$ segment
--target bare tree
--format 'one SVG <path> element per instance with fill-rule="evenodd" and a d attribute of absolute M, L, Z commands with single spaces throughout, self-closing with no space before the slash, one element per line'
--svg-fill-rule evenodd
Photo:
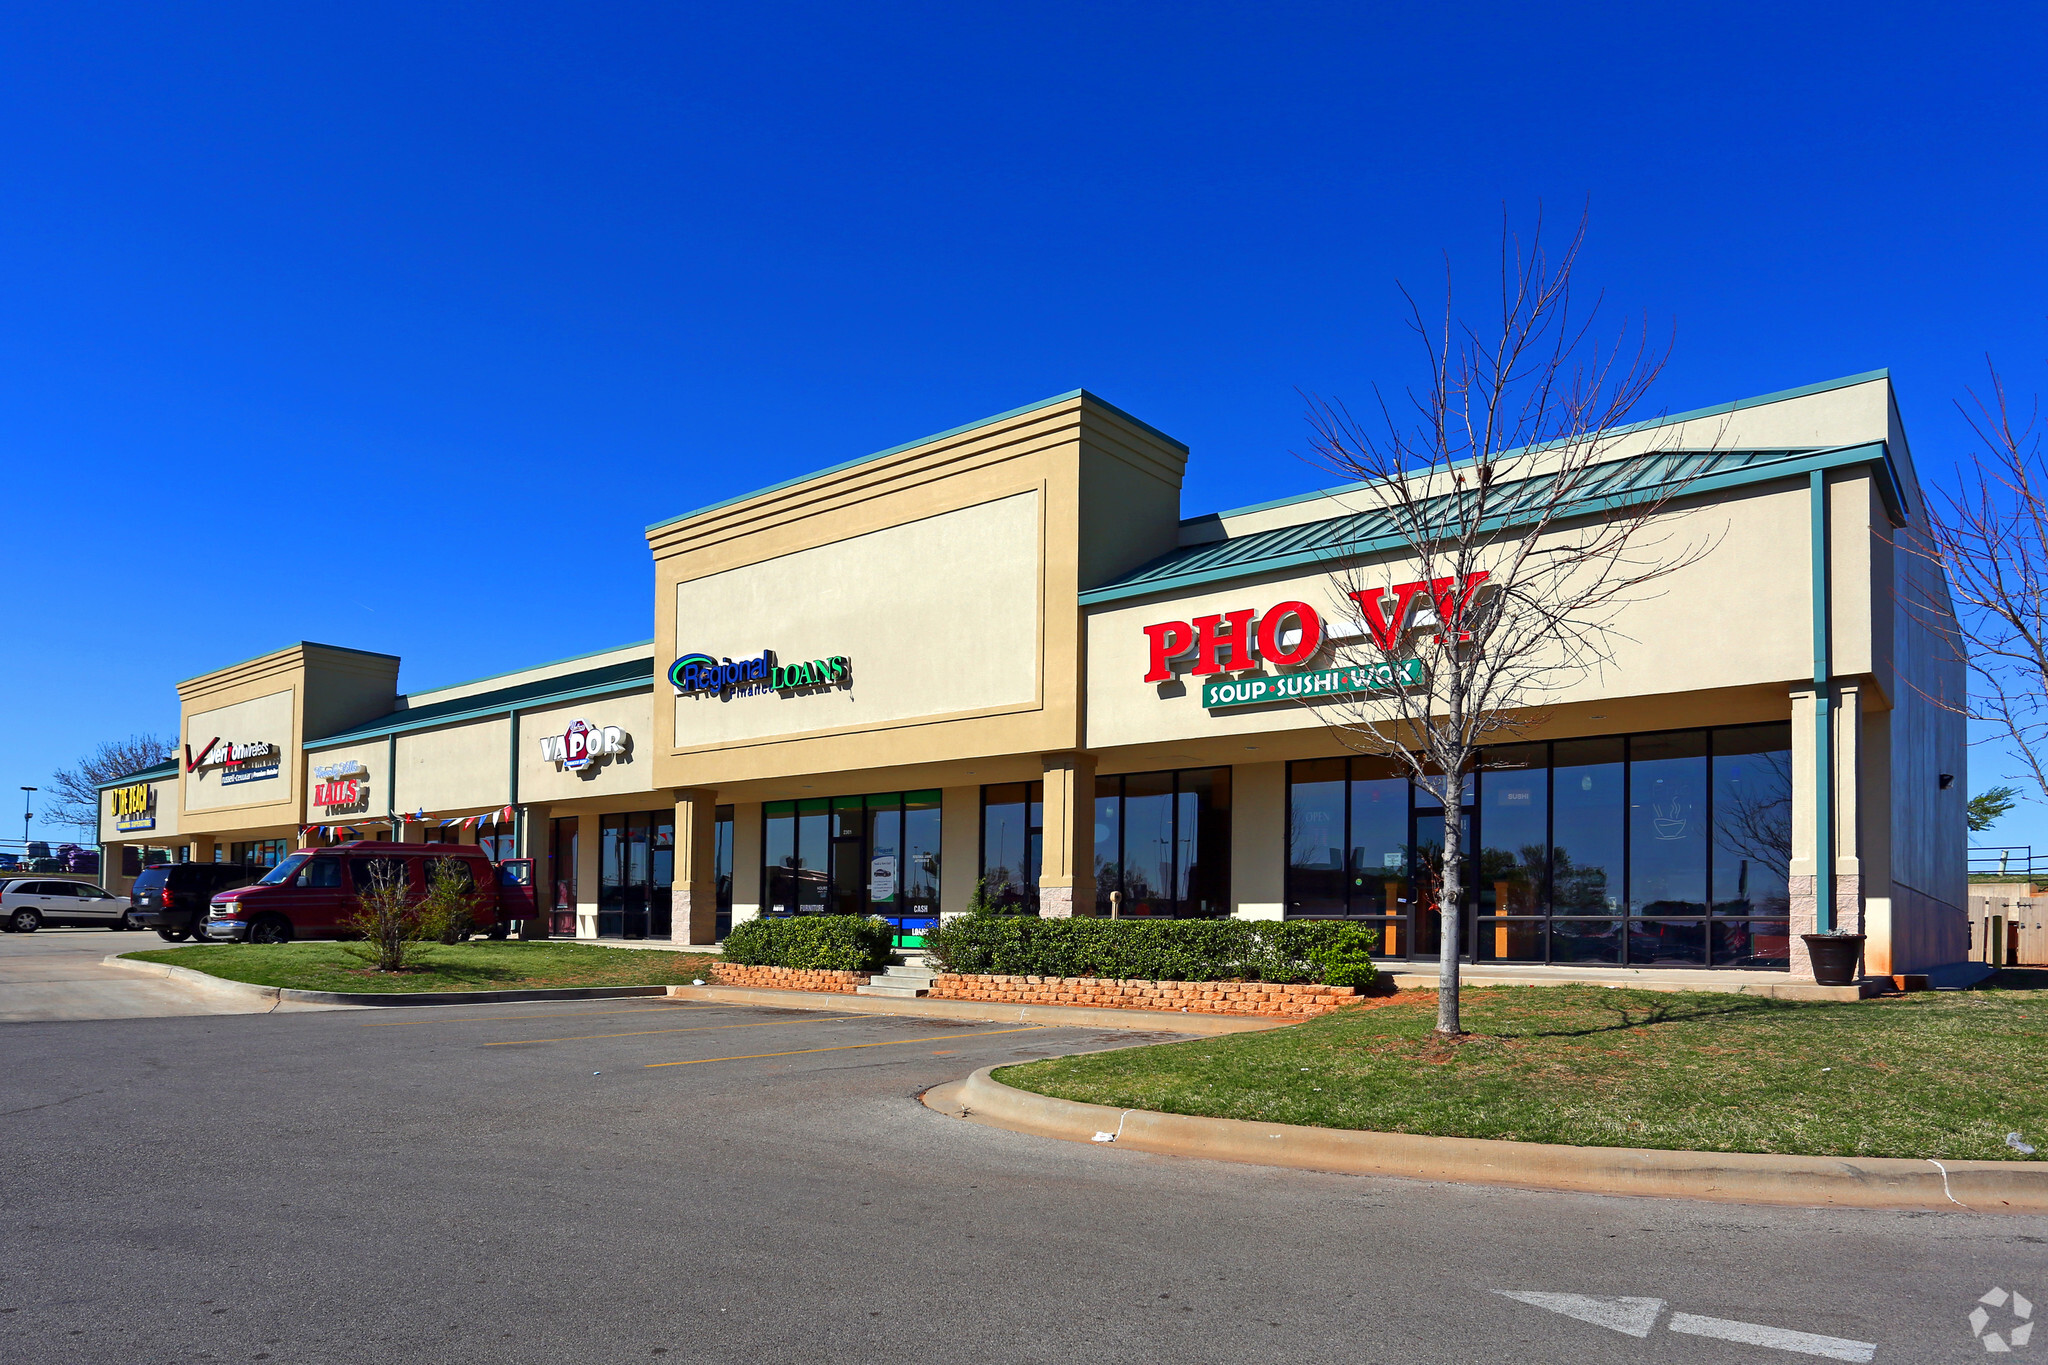
<path fill-rule="evenodd" d="M 1498 316 L 1477 327 L 1460 319 L 1453 305 L 1447 269 L 1443 314 L 1432 322 L 1407 290 L 1412 329 L 1427 351 L 1429 383 L 1394 399 L 1376 391 L 1378 414 L 1368 427 L 1336 402 L 1311 399 L 1314 460 L 1360 485 L 1360 538 L 1401 545 L 1393 559 L 1333 571 L 1338 600 L 1350 602 L 1359 643 L 1337 645 L 1339 665 L 1376 669 L 1384 685 L 1324 710 L 1329 723 L 1352 750 L 1393 759 L 1445 809 L 1440 849 L 1417 852 L 1417 910 L 1427 887 L 1441 907 L 1438 1033 L 1459 1035 L 1464 842 L 1460 811 L 1479 748 L 1540 724 L 1545 703 L 1611 659 L 1617 614 L 1655 581 L 1702 557 L 1710 545 L 1675 541 L 1669 501 L 1685 489 L 1694 460 L 1668 453 L 1620 467 L 1616 447 L 1670 354 L 1641 328 L 1624 325 L 1604 339 L 1592 335 L 1599 304 L 1575 312 L 1571 281 L 1587 231 L 1584 217 L 1560 253 L 1545 253 L 1540 215 L 1526 247 L 1504 221 Z"/>
<path fill-rule="evenodd" d="M 97 784 L 128 776 L 166 761 L 177 751 L 174 741 L 148 732 L 102 743 L 72 767 L 53 773 L 45 814 L 49 821 L 92 831 L 91 838 L 96 839 L 100 820 L 101 800 Z"/>
<path fill-rule="evenodd" d="M 1955 609 L 1951 615 L 1931 584 L 1910 605 L 1917 617 L 1940 635 L 1967 666 L 1972 680 L 1967 697 L 1930 696 L 1935 703 L 1990 725 L 2023 772 L 2017 774 L 2040 799 L 2048 799 L 2048 579 L 2048 468 L 2043 465 L 2037 398 L 2023 420 L 2011 409 L 2001 375 L 1987 358 L 1988 397 L 1969 389 L 1959 407 L 1979 442 L 1960 468 L 1955 487 L 1928 493 L 1933 558 L 1945 576 Z"/>

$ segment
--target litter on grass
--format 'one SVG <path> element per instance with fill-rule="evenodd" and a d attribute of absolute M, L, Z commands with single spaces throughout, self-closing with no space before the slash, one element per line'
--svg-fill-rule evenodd
<path fill-rule="evenodd" d="M 2025 1141 L 2019 1132 L 2015 1131 L 2007 1134 L 2005 1140 L 2007 1146 L 2022 1155 L 2034 1155 L 2037 1149 Z"/>

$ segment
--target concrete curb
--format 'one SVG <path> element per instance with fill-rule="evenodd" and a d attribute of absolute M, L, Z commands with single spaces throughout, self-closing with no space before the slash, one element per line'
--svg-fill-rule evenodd
<path fill-rule="evenodd" d="M 2048 1163 L 1809 1157 L 1569 1146 L 1345 1130 L 1124 1110 L 1051 1098 L 1001 1084 L 983 1067 L 967 1079 L 926 1092 L 925 1104 L 940 1112 L 1008 1130 L 1086 1143 L 1099 1133 L 1115 1133 L 1114 1145 L 1159 1154 L 1331 1172 L 1590 1193 L 1779 1205 L 2027 1213 L 2048 1212 Z"/>
<path fill-rule="evenodd" d="M 177 965 L 127 960 L 117 954 L 103 958 L 104 964 L 229 991 L 252 998 L 300 1003 L 375 1008 L 517 1003 L 521 1002 L 663 996 L 672 988 L 662 985 L 517 990 L 395 993 L 337 992 L 274 987 L 234 981 Z"/>
<path fill-rule="evenodd" d="M 668 986 L 670 996 L 709 1002 L 837 1012 L 946 1018 L 988 1022 L 1020 1022 L 1077 1027 L 1158 1031 L 1203 1036 L 1272 1029 L 1301 1021 L 1255 1017 L 1045 1005 L 1005 1005 L 989 1002 L 877 997 L 753 987 L 687 986 Z"/>

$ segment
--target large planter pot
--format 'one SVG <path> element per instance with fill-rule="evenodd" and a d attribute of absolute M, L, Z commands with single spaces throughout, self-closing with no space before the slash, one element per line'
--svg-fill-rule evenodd
<path fill-rule="evenodd" d="M 1866 936 L 1861 934 L 1802 934 L 1802 938 L 1808 948 L 1817 984 L 1842 986 L 1855 984 Z"/>

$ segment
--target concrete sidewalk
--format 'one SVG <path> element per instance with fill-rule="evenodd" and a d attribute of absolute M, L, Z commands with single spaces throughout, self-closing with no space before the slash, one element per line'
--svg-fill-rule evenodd
<path fill-rule="evenodd" d="M 224 982 L 212 985 L 201 979 L 147 975 L 105 963 L 110 954 L 167 946 L 155 933 L 115 932 L 94 928 L 42 928 L 32 934 L 0 934 L 0 1023 L 14 1023 L 260 1013 L 309 1007 L 253 999 Z"/>

